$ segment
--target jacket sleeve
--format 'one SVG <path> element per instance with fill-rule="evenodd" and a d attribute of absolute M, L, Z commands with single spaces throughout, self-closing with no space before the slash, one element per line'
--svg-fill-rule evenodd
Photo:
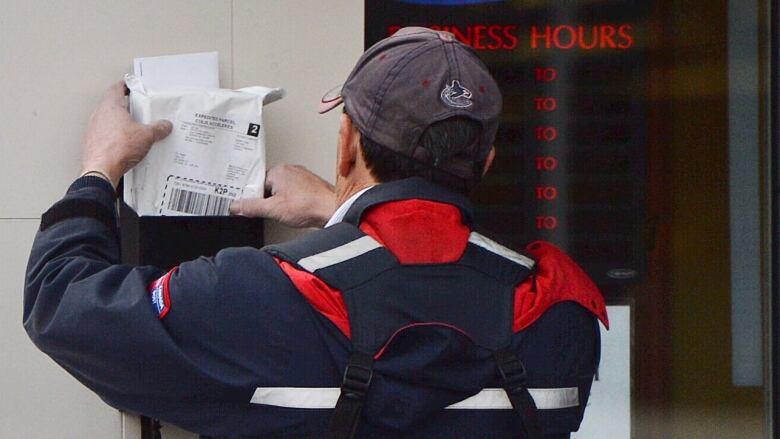
<path fill-rule="evenodd" d="M 134 267 L 120 264 L 120 252 L 115 212 L 115 194 L 110 184 L 96 177 L 81 177 L 71 186 L 65 197 L 44 214 L 40 230 L 35 238 L 26 273 L 23 320 L 25 329 L 36 346 L 114 407 L 166 420 L 197 431 L 206 430 L 197 423 L 213 419 L 218 405 L 250 400 L 247 391 L 256 377 L 230 353 L 230 343 L 221 352 L 212 346 L 220 341 L 219 325 L 231 316 L 211 317 L 210 312 L 219 313 L 220 289 L 220 256 L 186 262 L 168 274 L 155 267 Z M 178 299 L 180 307 L 198 309 L 189 318 L 165 314 Z"/>

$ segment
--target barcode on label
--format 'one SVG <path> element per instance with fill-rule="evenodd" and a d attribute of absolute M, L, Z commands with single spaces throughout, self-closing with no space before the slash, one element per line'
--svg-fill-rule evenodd
<path fill-rule="evenodd" d="M 207 216 L 220 215 L 228 215 L 231 200 L 230 198 L 178 189 L 173 189 L 167 204 L 167 209 L 174 211 L 191 214 Z"/>

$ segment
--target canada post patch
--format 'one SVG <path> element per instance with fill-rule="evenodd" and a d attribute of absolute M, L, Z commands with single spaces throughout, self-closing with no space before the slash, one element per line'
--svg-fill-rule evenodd
<path fill-rule="evenodd" d="M 150 284 L 148 289 L 152 303 L 159 319 L 164 318 L 170 310 L 171 306 L 169 287 L 170 278 L 177 269 L 179 267 L 176 267 Z"/>

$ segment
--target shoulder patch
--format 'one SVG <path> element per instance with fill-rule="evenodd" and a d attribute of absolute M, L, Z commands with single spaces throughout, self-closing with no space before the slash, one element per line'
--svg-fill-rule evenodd
<path fill-rule="evenodd" d="M 164 318 L 170 310 L 171 306 L 169 287 L 170 278 L 179 268 L 175 267 L 164 275 L 151 283 L 148 288 L 152 303 L 159 319 Z"/>

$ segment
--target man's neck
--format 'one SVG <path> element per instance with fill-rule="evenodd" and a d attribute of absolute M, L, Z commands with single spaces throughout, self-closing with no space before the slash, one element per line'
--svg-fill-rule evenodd
<path fill-rule="evenodd" d="M 356 192 L 339 205 L 333 214 L 330 218 L 326 223 L 324 227 L 328 227 L 337 223 L 341 222 L 346 214 L 349 210 L 354 202 L 365 192 L 374 186 L 369 186 L 365 188 Z"/>
<path fill-rule="evenodd" d="M 370 180 L 366 179 L 366 180 L 357 181 L 353 182 L 343 181 L 341 185 L 337 184 L 336 197 L 336 206 L 340 206 L 347 200 L 355 194 L 365 189 L 378 184 L 378 182 L 372 179 Z"/>

